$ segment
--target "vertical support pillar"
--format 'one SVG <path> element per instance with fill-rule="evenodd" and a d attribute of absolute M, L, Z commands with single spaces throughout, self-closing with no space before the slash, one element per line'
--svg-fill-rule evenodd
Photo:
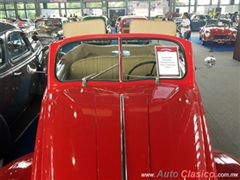
<path fill-rule="evenodd" d="M 197 0 L 195 0 L 194 9 L 195 14 L 197 11 Z"/>
<path fill-rule="evenodd" d="M 24 1 L 24 7 L 25 17 L 23 18 L 29 18 L 27 12 L 26 7 L 26 3 Z"/>
<path fill-rule="evenodd" d="M 220 7 L 220 0 L 218 0 L 217 8 L 218 7 Z"/>
<path fill-rule="evenodd" d="M 238 27 L 237 37 L 236 38 L 234 51 L 233 55 L 233 59 L 238 60 L 236 61 L 240 61 L 240 50 L 239 52 L 240 46 L 240 27 Z M 240 24 L 240 19 L 239 22 Z"/>
<path fill-rule="evenodd" d="M 14 9 L 16 17 L 17 20 L 18 14 L 17 7 L 17 3 L 15 1 L 14 4 Z"/>
<path fill-rule="evenodd" d="M 128 15 L 128 0 L 125 0 L 126 4 L 126 8 L 125 15 Z"/>
<path fill-rule="evenodd" d="M 6 10 L 7 8 L 6 7 L 6 3 L 4 3 L 4 8 L 5 16 L 9 18 L 11 18 L 9 15 L 8 11 Z"/>
<path fill-rule="evenodd" d="M 171 1 L 172 5 L 172 12 L 175 12 L 176 10 L 176 1 L 174 0 Z"/>
<path fill-rule="evenodd" d="M 40 6 L 40 2 L 36 1 L 35 3 L 36 15 L 37 17 L 41 15 L 41 11 L 40 8 L 41 10 Z"/>
<path fill-rule="evenodd" d="M 188 12 L 192 13 L 190 11 L 191 4 L 191 0 L 189 0 L 188 5 Z"/>
<path fill-rule="evenodd" d="M 148 6 L 149 4 L 148 9 L 148 19 L 150 19 L 151 15 L 151 9 L 150 11 L 151 5 L 151 0 L 148 0 Z"/>
<path fill-rule="evenodd" d="M 81 13 L 83 17 L 84 15 L 84 4 L 83 0 L 80 0 L 81 6 Z"/>

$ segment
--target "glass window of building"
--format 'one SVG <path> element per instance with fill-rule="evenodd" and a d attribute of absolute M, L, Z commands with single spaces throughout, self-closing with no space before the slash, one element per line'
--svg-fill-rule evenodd
<path fill-rule="evenodd" d="M 178 0 L 177 2 L 176 0 L 176 5 L 179 6 L 184 5 L 188 5 L 189 4 L 189 0 Z"/>
<path fill-rule="evenodd" d="M 217 5 L 218 4 L 218 0 L 212 0 L 212 5 Z"/>
<path fill-rule="evenodd" d="M 26 15 L 24 10 L 18 10 L 17 12 L 19 17 L 20 16 L 22 18 L 26 18 Z"/>
<path fill-rule="evenodd" d="M 65 17 L 66 16 L 67 18 L 67 15 L 65 9 L 61 9 L 60 12 L 60 16 Z"/>
<path fill-rule="evenodd" d="M 74 15 L 78 17 L 82 16 L 81 15 L 81 9 L 67 9 L 67 17 L 68 17 L 72 14 L 73 17 Z"/>
<path fill-rule="evenodd" d="M 14 19 L 16 18 L 16 15 L 14 10 L 8 10 L 10 11 L 6 11 L 6 16 L 11 18 Z"/>
<path fill-rule="evenodd" d="M 2 19 L 6 17 L 5 11 L 0 11 L 0 18 Z"/>
<path fill-rule="evenodd" d="M 176 7 L 176 9 L 179 9 L 179 14 L 183 14 L 184 12 L 188 12 L 188 7 Z"/>
<path fill-rule="evenodd" d="M 2 3 L 0 3 L 0 10 L 4 10 L 4 4 Z"/>
<path fill-rule="evenodd" d="M 87 8 L 101 8 L 102 6 L 102 2 L 87 2 L 86 5 Z"/>
<path fill-rule="evenodd" d="M 72 3 L 66 3 L 66 8 L 80 8 L 81 7 L 81 3 L 80 2 L 74 3 L 76 2 Z"/>
<path fill-rule="evenodd" d="M 235 3 L 236 4 L 240 4 L 240 0 L 235 0 L 234 4 Z"/>
<path fill-rule="evenodd" d="M 196 12 L 199 13 L 200 13 L 200 14 L 205 12 L 205 7 L 203 6 L 197 6 Z"/>
<path fill-rule="evenodd" d="M 17 3 L 17 9 L 24 9 L 24 4 L 22 3 Z"/>
<path fill-rule="evenodd" d="M 36 11 L 34 10 L 26 10 L 27 16 L 27 18 L 34 19 L 35 15 L 36 15 Z"/>
<path fill-rule="evenodd" d="M 60 3 L 60 8 L 65 8 L 65 3 Z"/>
<path fill-rule="evenodd" d="M 195 5 L 195 0 L 190 0 L 191 5 Z"/>
<path fill-rule="evenodd" d="M 188 12 L 193 13 L 194 13 L 194 6 L 190 6 L 190 11 Z"/>
<path fill-rule="evenodd" d="M 56 3 L 47 3 L 47 8 L 58 8 L 59 6 L 58 5 L 60 4 Z"/>
<path fill-rule="evenodd" d="M 26 4 L 26 9 L 35 9 L 35 4 L 33 3 L 26 3 L 25 6 Z"/>
<path fill-rule="evenodd" d="M 108 7 L 117 7 L 115 8 L 120 7 L 126 7 L 126 2 L 108 2 Z"/>
<path fill-rule="evenodd" d="M 6 3 L 6 8 L 7 10 L 14 9 L 14 3 Z"/>
<path fill-rule="evenodd" d="M 40 8 L 43 9 L 43 3 L 40 3 Z"/>
<path fill-rule="evenodd" d="M 210 0 L 198 0 L 197 3 L 197 5 L 210 5 Z"/>
<path fill-rule="evenodd" d="M 230 4 L 230 0 L 220 0 L 220 4 L 223 5 L 229 5 Z"/>

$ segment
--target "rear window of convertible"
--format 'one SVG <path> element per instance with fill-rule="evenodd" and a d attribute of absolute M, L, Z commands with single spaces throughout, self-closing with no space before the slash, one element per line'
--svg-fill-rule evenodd
<path fill-rule="evenodd" d="M 119 71 L 121 71 L 123 81 L 154 79 L 157 75 L 161 79 L 182 79 L 186 74 L 186 67 L 185 54 L 182 47 L 175 42 L 163 39 L 122 39 L 121 43 L 116 39 L 90 39 L 88 40 L 71 42 L 62 46 L 57 53 L 55 65 L 55 76 L 60 81 L 81 81 L 85 79 L 93 81 L 119 81 Z M 121 69 L 119 66 L 119 57 L 120 55 L 122 64 Z M 119 53 L 119 46 L 121 46 L 122 53 Z"/>

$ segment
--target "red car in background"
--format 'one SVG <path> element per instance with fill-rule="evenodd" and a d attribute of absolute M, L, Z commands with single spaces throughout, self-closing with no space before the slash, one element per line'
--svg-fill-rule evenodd
<path fill-rule="evenodd" d="M 120 33 L 129 33 L 129 26 L 131 21 L 134 20 L 148 20 L 146 17 L 142 16 L 122 16 L 117 28 L 117 32 Z"/>
<path fill-rule="evenodd" d="M 131 22 L 131 33 L 127 34 L 106 34 L 104 25 L 97 25 L 98 34 L 84 35 L 76 34 L 80 31 L 86 32 L 81 25 L 84 21 L 68 23 L 76 28 L 67 28 L 73 32 L 67 33 L 76 35 L 50 44 L 47 82 L 47 86 L 42 103 L 34 153 L 20 158 L 0 169 L 0 173 L 3 179 L 34 180 L 73 180 L 104 180 L 108 179 L 119 180 L 165 179 L 190 180 L 225 180 L 225 178 L 218 178 L 218 173 L 240 174 L 240 160 L 212 148 L 207 122 L 200 92 L 195 79 L 195 68 L 191 42 L 174 36 L 176 32 L 169 34 L 138 33 L 132 29 L 142 28 L 142 21 Z M 149 44 L 122 44 L 127 39 L 137 40 L 146 38 Z M 216 58 L 209 57 L 204 60 L 208 68 L 214 65 Z M 116 44 L 104 45 L 97 45 L 92 43 L 104 40 L 110 40 Z M 157 21 L 152 27 L 147 20 L 145 26 L 153 29 L 163 23 Z M 159 33 L 163 33 L 160 28 L 171 29 L 167 26 L 159 28 Z M 231 180 L 239 179 L 236 175 Z M 172 29 L 176 31 L 176 25 Z"/>
<path fill-rule="evenodd" d="M 207 24 L 200 29 L 199 33 L 200 37 L 199 35 L 200 40 L 202 40 L 202 44 L 205 45 L 205 44 L 210 42 L 215 43 L 229 43 L 233 45 L 235 44 L 237 34 L 237 30 L 233 28 L 231 28 L 230 22 L 226 20 L 212 19 L 210 20 L 208 20 Z"/>

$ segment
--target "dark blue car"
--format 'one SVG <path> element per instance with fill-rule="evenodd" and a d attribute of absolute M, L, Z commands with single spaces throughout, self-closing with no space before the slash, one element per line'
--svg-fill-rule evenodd
<path fill-rule="evenodd" d="M 10 130 L 11 126 L 16 122 L 16 120 L 27 107 L 34 96 L 39 93 L 42 93 L 45 87 L 43 78 L 44 78 L 43 74 L 34 74 L 30 73 L 34 70 L 37 71 L 42 71 L 43 65 L 42 57 L 43 58 L 42 44 L 38 41 L 31 40 L 31 44 L 29 39 L 24 32 L 20 29 L 16 27 L 11 24 L 5 23 L 0 23 L 0 159 L 4 157 L 4 156 L 9 150 L 13 141 L 12 134 Z M 42 91 L 40 90 L 42 87 Z"/>
<path fill-rule="evenodd" d="M 190 18 L 191 19 L 191 23 L 192 31 L 199 31 L 201 27 L 203 27 L 210 18 L 211 20 L 211 17 L 207 14 L 192 14 Z M 179 26 L 181 24 L 182 20 L 181 18 L 175 18 L 175 20 L 174 20 L 177 26 Z"/>

